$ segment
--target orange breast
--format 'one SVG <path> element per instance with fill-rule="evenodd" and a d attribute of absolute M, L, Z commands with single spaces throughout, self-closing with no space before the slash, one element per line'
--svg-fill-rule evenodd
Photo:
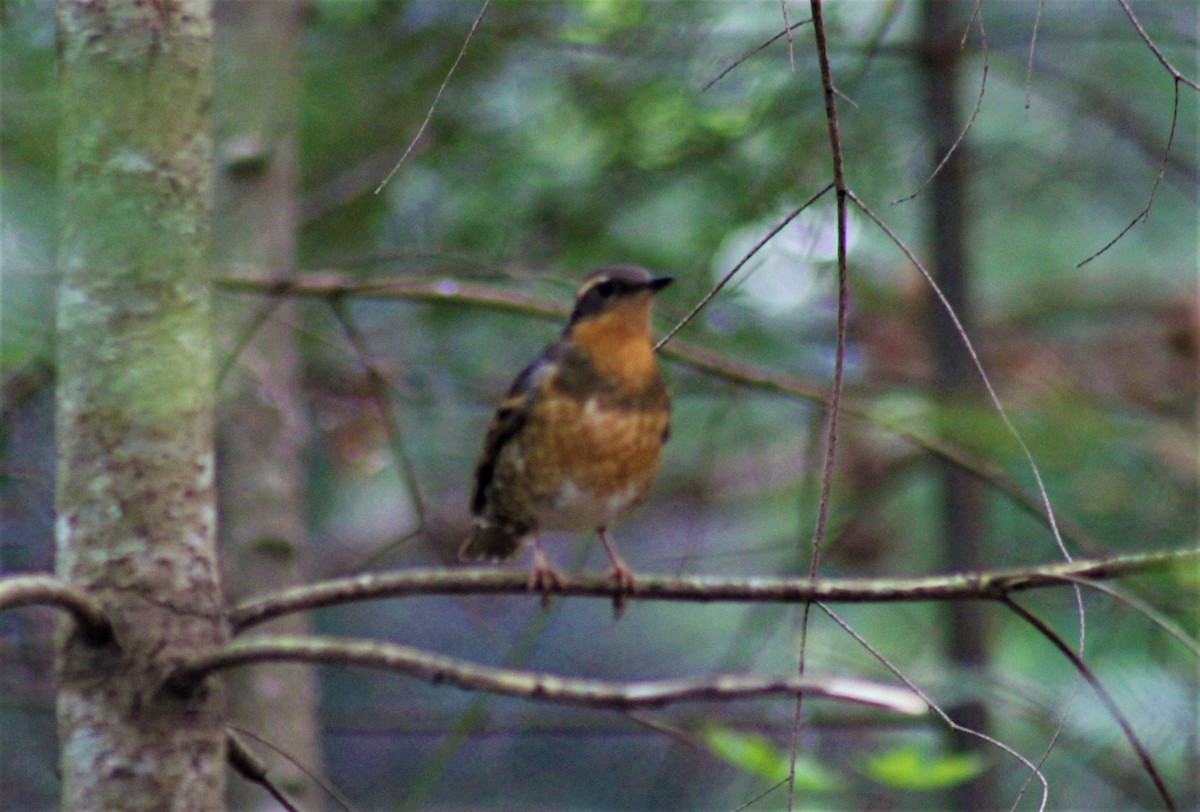
<path fill-rule="evenodd" d="M 542 527 L 549 529 L 585 530 L 608 525 L 634 509 L 643 500 L 656 472 L 669 415 L 665 408 L 643 409 L 604 408 L 596 398 L 581 401 L 567 396 L 543 399 L 531 411 L 523 457 L 531 504 Z"/>

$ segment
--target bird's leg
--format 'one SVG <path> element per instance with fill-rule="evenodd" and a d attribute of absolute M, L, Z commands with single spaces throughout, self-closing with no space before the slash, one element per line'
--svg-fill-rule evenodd
<path fill-rule="evenodd" d="M 537 591 L 541 593 L 541 603 L 544 610 L 550 606 L 550 593 L 552 589 L 561 589 L 563 582 L 562 576 L 550 563 L 541 545 L 540 533 L 533 535 L 533 566 L 526 586 L 529 591 Z"/>
<path fill-rule="evenodd" d="M 612 565 L 612 569 L 608 576 L 611 580 L 615 581 L 617 589 L 613 596 L 613 605 L 614 619 L 619 618 L 623 611 L 625 603 L 625 593 L 632 592 L 635 586 L 635 579 L 633 571 L 625 561 L 621 558 L 608 538 L 606 527 L 599 527 L 597 532 Z"/>

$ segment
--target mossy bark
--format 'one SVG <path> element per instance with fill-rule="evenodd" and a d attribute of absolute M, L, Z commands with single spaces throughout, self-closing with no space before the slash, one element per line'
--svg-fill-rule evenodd
<path fill-rule="evenodd" d="M 115 626 L 115 643 L 99 647 L 67 632 L 60 643 L 58 712 L 64 809 L 220 809 L 224 790 L 224 708 L 219 685 L 187 697 L 160 690 L 163 678 L 184 658 L 222 643 L 227 636 L 216 553 L 212 426 L 211 321 L 209 295 L 211 187 L 211 13 L 208 0 L 58 0 L 58 17 L 63 116 L 61 177 L 64 209 L 57 316 L 57 572 L 101 599 Z"/>

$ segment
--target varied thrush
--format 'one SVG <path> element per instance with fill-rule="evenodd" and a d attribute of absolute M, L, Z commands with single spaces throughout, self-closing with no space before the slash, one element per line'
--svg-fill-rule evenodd
<path fill-rule="evenodd" d="M 671 276 L 654 276 L 638 267 L 613 267 L 592 272 L 578 287 L 572 313 L 560 337 L 518 375 L 491 421 L 477 468 L 471 505 L 475 522 L 458 556 L 463 560 L 503 560 L 532 541 L 533 563 L 528 588 L 542 591 L 544 604 L 550 588 L 562 580 L 547 559 L 538 533 L 543 530 L 596 530 L 612 564 L 610 576 L 620 589 L 614 597 L 614 610 L 619 613 L 623 603 L 622 592 L 632 589 L 635 576 L 608 539 L 607 528 L 643 502 L 659 464 L 660 451 L 670 432 L 670 399 L 651 344 L 650 312 L 653 296 L 673 281 Z"/>

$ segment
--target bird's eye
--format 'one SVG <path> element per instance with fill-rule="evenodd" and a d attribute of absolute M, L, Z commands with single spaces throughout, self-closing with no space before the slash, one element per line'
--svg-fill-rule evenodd
<path fill-rule="evenodd" d="M 606 279 L 595 284 L 595 291 L 603 298 L 608 298 L 617 292 L 617 285 L 615 281 L 611 279 Z"/>

